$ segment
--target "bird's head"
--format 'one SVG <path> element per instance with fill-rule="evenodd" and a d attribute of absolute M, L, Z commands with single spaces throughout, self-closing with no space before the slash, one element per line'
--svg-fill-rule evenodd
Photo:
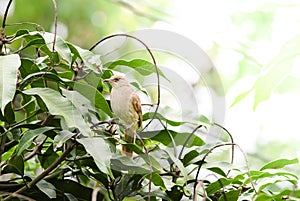
<path fill-rule="evenodd" d="M 104 82 L 107 82 L 112 83 L 110 84 L 114 87 L 122 85 L 128 84 L 128 82 L 123 76 L 119 75 L 115 75 L 113 76 L 109 79 L 105 79 Z"/>

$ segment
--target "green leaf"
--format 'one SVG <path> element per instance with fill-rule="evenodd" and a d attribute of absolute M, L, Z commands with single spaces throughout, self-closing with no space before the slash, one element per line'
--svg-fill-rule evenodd
<path fill-rule="evenodd" d="M 0 98 L 0 109 L 3 111 L 5 107 L 9 102 L 13 100 L 15 93 L 16 89 L 17 77 L 17 71 L 21 64 L 21 62 L 20 58 L 18 54 L 12 54 L 10 55 L 0 56 L 0 93 L 1 91 Z"/>
<path fill-rule="evenodd" d="M 160 187 L 164 190 L 166 190 L 166 187 L 163 180 L 159 174 L 155 173 L 153 173 L 152 176 L 152 181 L 155 186 L 159 186 Z"/>
<path fill-rule="evenodd" d="M 59 156 L 55 151 L 54 153 L 53 146 L 54 145 L 52 145 L 48 147 L 45 153 L 41 154 L 38 155 L 38 158 L 42 167 L 45 169 L 47 169 L 50 165 L 54 163 L 54 161 L 56 161 Z"/>
<path fill-rule="evenodd" d="M 91 101 L 96 107 L 104 112 L 111 117 L 113 116 L 111 112 L 110 108 L 106 100 L 100 92 L 94 87 L 93 86 L 78 82 L 77 82 L 73 84 L 73 88 L 76 92 L 77 91 Z"/>
<path fill-rule="evenodd" d="M 294 164 L 298 164 L 299 162 L 300 161 L 296 158 L 292 159 L 281 159 L 273 161 L 263 166 L 260 170 L 263 171 L 261 170 L 272 169 L 278 169 L 283 168 L 288 165 Z"/>
<path fill-rule="evenodd" d="M 22 176 L 24 175 L 24 163 L 23 158 L 22 156 L 18 156 L 17 155 L 13 156 L 8 162 L 7 165 L 3 168 L 3 172 L 2 172 L 3 174 L 8 173 L 15 173 Z"/>
<path fill-rule="evenodd" d="M 162 114 L 158 113 L 157 112 L 154 118 L 157 119 L 159 119 L 166 122 L 168 124 L 172 126 L 180 126 L 189 122 L 179 122 L 175 121 L 165 118 Z M 149 113 L 145 113 L 143 116 L 143 121 L 145 121 L 149 119 L 152 119 L 154 114 L 153 112 L 147 112 Z"/>
<path fill-rule="evenodd" d="M 100 66 L 101 68 L 101 64 L 100 55 L 96 55 L 90 51 L 85 49 L 83 49 L 79 47 L 69 43 L 67 43 L 72 53 L 76 56 L 80 58 L 88 69 L 91 70 L 97 74 L 99 74 L 101 71 Z"/>
<path fill-rule="evenodd" d="M 101 138 L 84 138 L 80 139 L 77 139 L 78 142 L 82 144 L 88 153 L 94 158 L 95 162 L 100 170 L 105 173 L 109 175 L 112 175 L 110 168 L 110 160 L 112 156 L 112 154 L 108 145 L 108 142 Z"/>
<path fill-rule="evenodd" d="M 36 95 L 40 97 L 46 105 L 49 111 L 52 115 L 58 115 L 62 117 L 65 121 L 68 127 L 71 128 L 78 128 L 81 132 L 83 135 L 88 136 L 90 135 L 91 131 L 89 127 L 73 104 L 68 99 L 64 97 L 58 92 L 52 89 L 48 88 L 32 88 L 22 92 L 28 95 Z"/>
<path fill-rule="evenodd" d="M 54 137 L 54 141 L 53 143 L 54 147 L 60 147 L 68 140 L 76 134 L 74 133 L 73 133 L 67 130 L 63 130 L 61 131 Z"/>
<path fill-rule="evenodd" d="M 225 193 L 225 197 L 223 193 L 219 200 L 220 201 L 237 201 L 239 197 L 242 190 L 241 188 L 237 190 L 232 190 Z"/>
<path fill-rule="evenodd" d="M 150 74 L 156 73 L 156 69 L 154 65 L 152 63 L 142 59 L 133 59 L 135 60 L 127 61 L 123 60 L 119 60 L 105 64 L 104 67 L 108 68 L 109 69 L 113 69 L 118 66 L 126 66 L 132 68 L 142 75 L 145 76 L 152 75 Z M 160 69 L 158 69 L 159 75 L 160 75 L 166 79 L 168 80 L 168 78 L 164 75 Z"/>
<path fill-rule="evenodd" d="M 184 155 L 183 162 L 184 166 L 187 166 L 189 163 L 191 161 L 195 158 L 199 156 L 200 154 L 198 151 L 194 150 L 191 151 Z"/>
<path fill-rule="evenodd" d="M 170 130 L 159 130 L 155 131 L 149 131 L 143 132 L 139 135 L 143 138 L 149 138 L 156 141 L 161 143 L 165 145 L 166 146 L 173 147 L 172 141 L 170 137 L 170 135 L 172 136 L 175 141 L 175 143 L 178 147 L 178 145 L 183 145 L 186 140 L 191 134 L 192 133 L 178 133 L 174 131 Z M 186 145 L 186 147 L 199 146 L 203 146 L 205 143 L 202 139 L 195 134 L 193 134 L 189 141 Z"/>
<path fill-rule="evenodd" d="M 183 163 L 171 153 L 168 151 L 167 150 L 163 150 L 170 158 L 179 169 L 184 178 L 184 181 L 187 181 L 188 170 L 184 167 Z"/>
<path fill-rule="evenodd" d="M 60 36 L 56 35 L 55 49 L 61 57 L 69 63 L 71 63 L 72 59 L 71 51 L 66 43 Z M 54 39 L 54 35 L 53 33 L 45 32 L 42 35 L 45 41 L 47 46 L 48 46 L 49 50 L 52 50 L 53 43 Z"/>
<path fill-rule="evenodd" d="M 224 177 L 226 177 L 226 175 L 223 170 L 219 167 L 208 167 L 210 168 L 206 168 L 209 170 L 220 175 Z"/>
<path fill-rule="evenodd" d="M 237 103 L 241 101 L 245 98 L 250 94 L 251 91 L 252 93 L 252 89 L 248 90 L 240 94 L 235 98 L 233 102 L 230 106 L 231 107 L 232 107 L 237 104 Z"/>
<path fill-rule="evenodd" d="M 224 187 L 232 183 L 233 181 L 233 179 L 221 178 L 220 179 L 210 184 L 206 189 L 207 194 L 208 196 L 217 192 L 218 191 L 219 191 Z"/>
<path fill-rule="evenodd" d="M 50 183 L 44 180 L 40 180 L 42 181 L 39 181 L 36 185 L 39 189 L 40 190 L 44 193 L 50 198 L 52 198 L 50 199 L 56 198 L 56 190 L 55 186 L 54 186 Z"/>
<path fill-rule="evenodd" d="M 51 127 L 40 127 L 42 128 L 32 129 L 34 130 L 29 130 L 24 133 L 16 150 L 17 156 L 21 155 L 23 151 L 29 147 L 32 143 L 33 139 L 37 136 L 42 134 L 50 130 L 52 130 L 55 128 Z"/>
<path fill-rule="evenodd" d="M 119 171 L 127 171 L 131 174 L 148 174 L 149 172 L 149 166 L 145 167 L 145 164 L 143 160 L 141 160 L 137 161 L 132 159 L 125 156 L 118 155 L 114 155 L 114 156 L 111 160 L 111 169 Z"/>

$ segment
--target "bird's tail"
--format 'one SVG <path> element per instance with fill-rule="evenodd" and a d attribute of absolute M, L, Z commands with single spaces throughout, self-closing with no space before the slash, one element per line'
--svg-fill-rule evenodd
<path fill-rule="evenodd" d="M 124 139 L 127 143 L 131 143 L 134 144 L 135 142 L 136 135 L 135 131 L 131 130 L 133 129 L 128 129 L 128 130 L 124 132 Z M 133 152 L 132 149 L 131 149 L 127 146 L 126 145 L 122 145 L 122 155 L 126 156 L 130 158 L 134 157 L 133 156 Z"/>

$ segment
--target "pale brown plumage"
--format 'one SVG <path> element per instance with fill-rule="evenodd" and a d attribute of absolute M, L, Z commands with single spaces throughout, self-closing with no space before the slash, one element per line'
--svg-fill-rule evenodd
<path fill-rule="evenodd" d="M 142 113 L 141 102 L 139 97 L 129 83 L 123 76 L 119 75 L 115 75 L 108 79 L 103 81 L 108 82 L 112 84 L 112 90 L 110 96 L 110 102 L 112 110 L 121 121 L 126 127 L 124 135 L 125 141 L 129 143 L 135 143 L 136 132 L 142 125 Z M 127 147 L 123 145 L 122 148 L 122 154 L 132 158 L 133 151 Z"/>

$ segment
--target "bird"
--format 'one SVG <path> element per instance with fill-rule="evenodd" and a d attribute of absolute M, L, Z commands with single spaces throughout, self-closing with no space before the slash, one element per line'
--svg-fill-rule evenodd
<path fill-rule="evenodd" d="M 105 79 L 104 82 L 108 82 L 112 85 L 112 89 L 110 95 L 110 103 L 112 111 L 125 127 L 124 132 L 124 138 L 127 143 L 135 143 L 136 136 L 136 132 L 142 127 L 142 111 L 141 102 L 139 97 L 128 81 L 121 75 L 114 75 L 109 79 Z M 128 147 L 122 144 L 122 155 L 132 158 L 133 156 L 133 151 Z"/>

